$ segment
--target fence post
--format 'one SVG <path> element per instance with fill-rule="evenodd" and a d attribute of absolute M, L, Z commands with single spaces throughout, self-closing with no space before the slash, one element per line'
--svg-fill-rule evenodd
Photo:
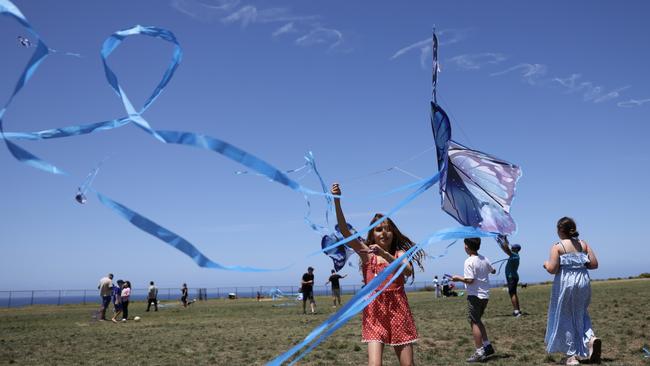
<path fill-rule="evenodd" d="M 11 306 L 12 292 L 13 291 L 9 291 L 8 303 L 7 307 L 10 307 Z"/>
<path fill-rule="evenodd" d="M 239 288 L 235 287 L 235 295 L 238 299 L 239 296 L 238 295 L 238 289 Z"/>
<path fill-rule="evenodd" d="M 171 288 L 168 288 L 168 299 L 166 300 L 170 300 L 171 298 Z"/>
<path fill-rule="evenodd" d="M 86 290 L 84 290 L 83 300 L 83 304 L 86 305 Z"/>
<path fill-rule="evenodd" d="M 34 303 L 34 290 L 31 291 L 31 296 L 30 305 L 33 305 Z"/>
<path fill-rule="evenodd" d="M 57 305 L 60 305 L 61 301 L 61 290 L 58 290 L 58 296 Z"/>

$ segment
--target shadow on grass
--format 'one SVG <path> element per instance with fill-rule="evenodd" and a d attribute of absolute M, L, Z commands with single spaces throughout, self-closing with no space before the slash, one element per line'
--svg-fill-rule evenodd
<path fill-rule="evenodd" d="M 491 315 L 491 317 L 502 318 L 515 318 L 512 313 L 507 313 L 509 314 L 505 314 Z M 522 317 L 530 316 L 533 315 L 537 315 L 534 313 L 522 312 Z"/>
<path fill-rule="evenodd" d="M 512 357 L 513 357 L 513 355 L 506 353 L 498 353 L 496 354 L 491 356 L 484 362 L 489 362 L 499 360 L 508 359 Z"/>

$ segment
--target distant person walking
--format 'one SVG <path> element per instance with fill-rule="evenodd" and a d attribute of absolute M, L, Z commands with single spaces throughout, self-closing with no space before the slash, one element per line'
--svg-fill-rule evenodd
<path fill-rule="evenodd" d="M 131 290 L 131 285 L 130 281 L 126 280 L 122 288 L 121 294 L 122 308 L 123 316 L 122 321 L 124 322 L 128 320 L 128 312 L 130 300 Z"/>
<path fill-rule="evenodd" d="M 339 282 L 341 278 L 345 278 L 347 275 L 340 275 L 333 269 L 331 271 L 331 275 L 328 280 L 325 284 L 331 283 L 331 288 L 333 300 L 333 307 L 337 307 L 337 301 L 339 306 L 341 305 L 341 297 L 340 282 Z"/>
<path fill-rule="evenodd" d="M 186 283 L 183 283 L 181 290 L 182 296 L 181 295 L 181 300 L 183 307 L 187 307 L 188 305 L 188 299 L 189 291 Z"/>
<path fill-rule="evenodd" d="M 598 269 L 598 261 L 594 251 L 585 241 L 580 240 L 575 221 L 568 217 L 562 217 L 557 224 L 557 233 L 560 240 L 551 247 L 550 258 L 542 265 L 549 273 L 555 275 L 548 312 L 548 318 L 545 339 L 547 353 L 561 352 L 567 355 L 566 365 L 580 365 L 578 357 L 588 357 L 591 363 L 599 363 L 601 356 L 601 340 L 595 336 L 588 311 L 591 298 L 590 278 L 588 270 Z"/>
<path fill-rule="evenodd" d="M 517 293 L 517 289 L 519 281 L 518 269 L 520 262 L 520 258 L 519 253 L 522 247 L 518 244 L 510 245 L 507 236 L 499 236 L 498 240 L 501 248 L 508 257 L 506 264 L 505 273 L 508 290 L 513 308 L 513 316 L 518 317 L 522 315 L 520 308 L 519 299 Z"/>
<path fill-rule="evenodd" d="M 451 280 L 465 283 L 467 289 L 468 319 L 470 323 L 473 338 L 476 349 L 473 355 L 466 360 L 469 363 L 478 362 L 482 362 L 495 353 L 495 351 L 490 341 L 485 327 L 481 319 L 487 306 L 489 299 L 489 275 L 497 272 L 492 266 L 489 259 L 478 253 L 481 243 L 481 238 L 464 238 L 465 250 L 469 257 L 464 261 L 464 272 L 463 276 L 456 275 L 452 276 Z"/>
<path fill-rule="evenodd" d="M 148 303 L 147 307 L 146 312 L 149 312 L 152 304 L 154 305 L 154 311 L 158 311 L 157 297 L 158 293 L 158 288 L 154 285 L 154 281 L 150 281 L 150 286 L 149 284 L 147 299 Z"/>
<path fill-rule="evenodd" d="M 102 300 L 102 304 L 100 308 L 99 315 L 99 321 L 106 321 L 106 311 L 108 307 L 111 302 L 111 294 L 113 274 L 109 273 L 107 276 L 103 277 L 99 280 L 98 291 L 99 289 L 99 294 Z"/>
<path fill-rule="evenodd" d="M 306 302 L 309 301 L 310 305 L 311 314 L 315 314 L 316 309 L 315 308 L 316 304 L 315 303 L 313 292 L 314 278 L 314 268 L 310 266 L 307 270 L 307 273 L 303 274 L 301 282 L 301 290 L 303 297 L 302 296 L 303 306 L 303 314 L 306 314 Z"/>

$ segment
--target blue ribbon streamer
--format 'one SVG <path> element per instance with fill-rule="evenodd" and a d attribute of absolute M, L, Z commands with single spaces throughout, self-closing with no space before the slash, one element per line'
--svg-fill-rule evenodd
<path fill-rule="evenodd" d="M 123 100 L 130 117 L 79 126 L 71 126 L 59 129 L 47 130 L 36 133 L 12 133 L 9 138 L 5 136 L 2 123 L 2 117 L 16 95 L 25 85 L 48 54 L 50 50 L 27 21 L 18 8 L 8 0 L 0 0 L 0 14 L 7 15 L 15 19 L 37 39 L 38 43 L 32 56 L 20 77 L 8 101 L 0 112 L 0 136 L 14 157 L 21 162 L 52 174 L 68 175 L 64 171 L 32 154 L 9 140 L 11 138 L 37 140 L 41 139 L 73 136 L 120 127 L 132 121 L 136 123 L 147 131 L 151 131 L 146 122 L 133 109 L 125 95 L 121 94 Z M 204 255 L 193 245 L 187 240 L 138 213 L 94 190 L 102 204 L 109 208 L 141 230 L 150 234 L 169 244 L 190 257 L 201 267 L 238 271 L 255 272 L 278 271 L 288 268 L 289 266 L 276 270 L 241 266 L 225 266 L 211 260 Z M 175 38 L 171 32 L 151 27 L 143 27 L 137 26 L 128 30 L 117 32 L 106 41 L 102 51 L 104 56 L 110 54 L 125 36 L 141 33 L 175 42 Z M 180 48 L 176 47 L 174 57 L 163 78 L 146 102 L 140 113 L 146 110 L 162 91 L 164 87 L 169 81 L 180 60 Z M 106 74 L 112 87 L 117 91 L 121 90 L 115 76 L 105 63 Z M 225 142 L 218 146 L 231 153 L 245 155 L 244 150 L 238 150 Z M 187 135 L 170 132 L 169 137 L 187 138 Z M 260 164 L 267 169 L 267 173 L 272 170 L 273 166 L 268 167 Z M 252 159 L 253 163 L 259 163 L 259 159 Z M 209 142 L 215 142 L 216 138 L 212 140 L 205 139 Z M 90 184 L 85 188 L 90 189 Z"/>
<path fill-rule="evenodd" d="M 121 204 L 96 191 L 95 192 L 98 198 L 102 204 L 116 212 L 125 219 L 138 228 L 156 237 L 189 256 L 195 263 L 201 267 L 225 270 L 249 272 L 259 272 L 280 271 L 289 268 L 289 266 L 278 269 L 266 269 L 243 266 L 226 266 L 215 262 L 208 258 L 186 239 L 159 225 L 153 221 Z"/>
<path fill-rule="evenodd" d="M 12 93 L 3 107 L 0 111 L 0 136 L 5 142 L 6 146 L 10 152 L 17 160 L 35 168 L 54 174 L 67 175 L 66 173 L 52 164 L 46 162 L 14 143 L 4 138 L 3 117 L 7 109 L 15 97 L 26 84 L 33 75 L 41 63 L 49 55 L 49 49 L 35 30 L 34 30 L 20 11 L 14 4 L 7 0 L 0 0 L 0 14 L 8 16 L 12 18 L 22 25 L 25 29 L 35 37 L 37 44 L 33 53 L 14 88 Z"/>
<path fill-rule="evenodd" d="M 364 228 L 359 230 L 354 234 L 329 246 L 311 254 L 311 256 L 324 252 L 330 251 L 353 240 L 360 238 L 364 234 L 371 230 L 393 215 L 399 210 L 412 201 L 440 180 L 440 173 L 438 172 L 426 180 L 419 186 L 417 190 L 401 201 L 384 216 L 370 225 Z"/>
<path fill-rule="evenodd" d="M 300 352 L 297 357 L 289 364 L 294 364 L 344 324 L 351 318 L 362 310 L 380 294 L 402 272 L 406 265 L 403 260 L 410 260 L 415 253 L 436 241 L 459 239 L 470 237 L 479 237 L 494 236 L 497 234 L 484 232 L 472 227 L 458 227 L 460 228 L 446 229 L 435 232 L 409 249 L 405 254 L 394 261 L 378 274 L 338 311 L 308 334 L 303 341 L 293 347 L 289 350 L 270 361 L 267 365 L 272 366 L 278 366 L 287 361 L 302 349 L 307 347 L 304 351 Z M 373 293 L 394 271 L 396 273 L 383 288 Z"/>

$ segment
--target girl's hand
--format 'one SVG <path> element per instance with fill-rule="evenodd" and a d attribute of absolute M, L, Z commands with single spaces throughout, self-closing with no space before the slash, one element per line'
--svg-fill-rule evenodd
<path fill-rule="evenodd" d="M 331 189 L 331 194 L 339 196 L 341 195 L 341 191 L 340 187 L 338 183 L 333 183 Z"/>
<path fill-rule="evenodd" d="M 377 255 L 382 257 L 385 258 L 390 255 L 389 253 L 385 251 L 382 247 L 376 244 L 370 244 L 369 247 L 370 252 Z"/>
<path fill-rule="evenodd" d="M 451 277 L 451 281 L 456 282 L 462 282 L 464 281 L 464 277 L 458 276 L 459 275 L 454 275 Z"/>

